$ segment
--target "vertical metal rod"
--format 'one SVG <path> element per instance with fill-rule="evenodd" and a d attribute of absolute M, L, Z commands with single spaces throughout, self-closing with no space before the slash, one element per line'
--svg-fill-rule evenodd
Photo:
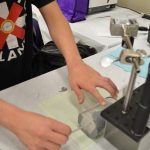
<path fill-rule="evenodd" d="M 132 61 L 133 65 L 131 74 L 127 89 L 125 96 L 125 99 L 124 100 L 122 113 L 125 114 L 126 114 L 128 106 L 130 102 L 133 92 L 133 90 L 134 88 L 137 75 L 137 74 L 140 70 L 138 60 L 137 62 L 136 58 L 133 58 Z M 128 49 L 133 50 L 133 46 L 129 37 L 127 33 L 127 27 L 126 25 L 122 25 L 123 30 L 124 34 L 123 38 L 125 41 Z"/>
<path fill-rule="evenodd" d="M 139 71 L 136 65 L 138 64 L 134 63 L 133 64 L 132 70 L 131 74 L 128 86 L 125 97 L 123 105 L 123 109 L 122 112 L 124 114 L 126 114 L 128 106 L 130 102 L 130 100 L 132 96 L 135 83 L 137 74 Z M 136 61 L 135 58 L 134 61 Z"/>

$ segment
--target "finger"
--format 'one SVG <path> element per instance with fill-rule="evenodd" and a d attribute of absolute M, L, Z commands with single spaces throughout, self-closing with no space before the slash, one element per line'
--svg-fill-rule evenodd
<path fill-rule="evenodd" d="M 29 150 L 46 150 L 40 147 L 34 147 L 36 146 L 32 147 L 29 147 Z"/>
<path fill-rule="evenodd" d="M 68 142 L 68 137 L 59 133 L 53 131 L 49 132 L 48 136 L 47 134 L 46 136 L 46 140 L 47 140 L 59 145 L 66 144 L 67 140 Z"/>
<path fill-rule="evenodd" d="M 118 92 L 118 88 L 117 87 L 113 82 L 111 79 L 104 77 L 104 81 L 108 82 L 116 91 L 117 92 Z"/>
<path fill-rule="evenodd" d="M 56 120 L 53 120 L 53 122 L 51 128 L 52 130 L 62 134 L 66 136 L 69 136 L 71 132 L 71 128 L 65 124 Z"/>
<path fill-rule="evenodd" d="M 108 91 L 113 97 L 116 96 L 116 91 L 108 82 L 104 81 L 99 81 L 96 85 L 96 86 L 101 87 Z"/>
<path fill-rule="evenodd" d="M 99 93 L 94 86 L 93 88 L 92 88 L 88 90 L 97 100 L 101 105 L 105 105 L 106 103 L 104 99 Z"/>
<path fill-rule="evenodd" d="M 77 96 L 80 104 L 82 104 L 84 101 L 84 94 L 83 94 L 81 89 L 77 86 L 74 86 L 73 89 Z"/>
<path fill-rule="evenodd" d="M 60 150 L 61 146 L 61 145 L 56 144 L 48 141 L 44 141 L 41 146 L 42 146 L 43 150 Z"/>

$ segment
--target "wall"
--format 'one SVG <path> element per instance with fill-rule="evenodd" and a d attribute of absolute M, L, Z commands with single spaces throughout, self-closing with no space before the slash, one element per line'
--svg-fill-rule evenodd
<path fill-rule="evenodd" d="M 118 0 L 118 5 L 121 6 L 127 7 L 135 10 L 141 12 L 145 13 L 150 14 L 150 0 Z"/>

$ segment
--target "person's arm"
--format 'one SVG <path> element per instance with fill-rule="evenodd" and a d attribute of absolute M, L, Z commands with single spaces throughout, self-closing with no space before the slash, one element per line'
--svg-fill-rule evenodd
<path fill-rule="evenodd" d="M 4 126 L 4 127 L 8 128 L 13 131 L 14 130 L 15 122 L 14 120 L 17 118 L 18 118 L 19 110 L 18 108 L 10 104 L 9 104 L 6 102 L 0 99 L 0 125 Z"/>
<path fill-rule="evenodd" d="M 7 128 L 14 133 L 25 146 L 30 150 L 44 150 L 42 149 L 51 150 L 59 150 L 62 144 L 64 144 L 67 142 L 69 134 L 71 133 L 71 128 L 66 125 L 62 123 L 51 118 L 46 117 L 39 114 L 34 113 L 26 111 L 23 110 L 2 100 L 0 100 L 0 126 L 6 127 Z"/>
<path fill-rule="evenodd" d="M 74 63 L 72 64 L 73 60 L 78 63 L 80 60 L 81 62 L 81 58 L 77 50 L 76 44 L 75 44 L 73 36 L 69 25 L 65 18 L 61 12 L 58 5 L 56 1 L 53 2 L 41 8 L 40 10 L 48 26 L 48 28 L 53 39 L 56 43 L 59 48 L 63 54 L 66 60 L 68 66 L 71 67 L 71 65 L 75 65 L 74 64 Z"/>
<path fill-rule="evenodd" d="M 97 92 L 96 87 L 101 87 L 107 90 L 112 96 L 116 96 L 117 88 L 111 80 L 107 78 L 102 76 L 97 72 L 84 63 L 81 58 L 77 49 L 77 47 L 74 40 L 73 35 L 70 28 L 68 23 L 62 13 L 56 1 L 53 2 L 41 8 L 40 10 L 43 16 L 44 17 L 48 27 L 51 35 L 56 44 L 63 54 L 66 60 L 69 72 L 69 79 L 71 86 L 72 89 L 74 90 L 78 97 L 80 103 L 83 103 L 84 99 L 84 96 L 81 90 L 81 89 L 85 89 L 85 90 L 90 92 L 101 104 L 105 104 L 105 102 L 102 96 Z"/>

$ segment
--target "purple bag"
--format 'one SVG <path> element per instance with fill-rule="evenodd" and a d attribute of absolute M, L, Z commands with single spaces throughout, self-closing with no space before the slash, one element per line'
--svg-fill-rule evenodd
<path fill-rule="evenodd" d="M 88 14 L 89 0 L 57 0 L 58 4 L 59 4 L 60 8 L 62 11 L 64 15 L 70 23 L 71 22 L 75 22 L 85 20 L 86 15 Z"/>

